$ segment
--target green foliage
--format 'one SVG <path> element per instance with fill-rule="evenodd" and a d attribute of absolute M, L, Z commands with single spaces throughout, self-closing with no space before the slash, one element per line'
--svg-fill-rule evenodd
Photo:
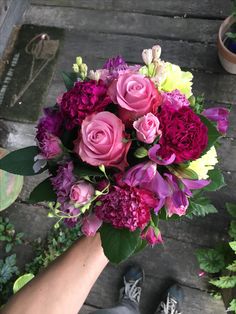
<path fill-rule="evenodd" d="M 233 299 L 230 303 L 230 305 L 227 311 L 232 311 L 236 313 L 236 299 Z"/>
<path fill-rule="evenodd" d="M 74 84 L 77 80 L 77 74 L 74 72 L 67 72 L 63 71 L 62 73 L 62 77 L 65 85 L 68 91 L 69 90 L 74 86 Z"/>
<path fill-rule="evenodd" d="M 47 178 L 37 186 L 34 189 L 31 193 L 29 198 L 29 202 L 34 203 L 46 201 L 56 201 L 56 195 L 53 189 L 50 178 Z"/>
<path fill-rule="evenodd" d="M 223 276 L 219 277 L 219 279 L 214 279 L 210 280 L 210 283 L 215 286 L 222 289 L 231 288 L 232 288 L 236 287 L 236 276 Z"/>
<path fill-rule="evenodd" d="M 39 238 L 34 244 L 35 258 L 26 266 L 25 271 L 28 273 L 32 273 L 36 275 L 40 270 L 48 266 L 48 264 L 55 260 L 59 256 L 75 242 L 79 238 L 80 234 L 80 225 L 73 228 L 68 228 L 63 225 L 59 225 L 59 228 L 53 229 L 49 234 L 46 240 L 42 242 Z"/>
<path fill-rule="evenodd" d="M 236 218 L 236 204 L 226 203 L 226 207 L 228 211 L 229 214 L 234 218 Z"/>
<path fill-rule="evenodd" d="M 109 224 L 103 224 L 103 225 L 100 231 L 103 249 L 105 254 L 111 262 L 117 264 L 121 262 L 126 259 L 134 253 L 136 249 L 140 244 L 140 230 L 136 230 L 131 232 L 127 229 L 116 229 Z"/>
<path fill-rule="evenodd" d="M 209 273 L 217 273 L 224 269 L 225 265 L 224 255 L 220 252 L 214 249 L 199 249 L 196 253 L 200 268 L 206 272 Z"/>
<path fill-rule="evenodd" d="M 204 116 L 202 115 L 199 116 L 202 121 L 206 126 L 208 130 L 208 145 L 206 149 L 205 148 L 205 153 L 214 145 L 221 136 L 221 135 L 218 131 L 213 123 Z"/>
<path fill-rule="evenodd" d="M 192 219 L 194 215 L 195 216 L 205 216 L 208 214 L 213 213 L 217 213 L 217 210 L 214 205 L 210 204 L 210 200 L 204 196 L 203 196 L 200 194 L 198 194 L 190 200 L 189 204 L 187 217 Z"/>
<path fill-rule="evenodd" d="M 14 245 L 21 244 L 22 242 L 23 233 L 16 233 L 16 232 L 13 225 L 10 223 L 8 218 L 4 218 L 0 217 L 0 242 L 4 242 L 3 243 L 5 246 L 5 252 L 8 253 L 11 251 Z"/>
<path fill-rule="evenodd" d="M 6 283 L 11 279 L 14 274 L 18 274 L 18 268 L 16 265 L 16 254 L 11 254 L 13 255 L 7 256 L 4 260 L 0 260 L 0 287 L 1 289 L 2 285 Z"/>
<path fill-rule="evenodd" d="M 209 191 L 214 191 L 218 190 L 226 185 L 225 182 L 224 177 L 222 173 L 219 168 L 216 167 L 208 172 L 209 179 L 211 180 L 211 183 L 204 188 L 204 190 Z"/>
<path fill-rule="evenodd" d="M 196 113 L 200 115 L 204 108 L 204 97 L 205 96 L 201 95 L 196 97 L 195 96 L 191 96 L 189 100 L 190 100 L 190 104 L 192 108 L 195 112 Z"/>
<path fill-rule="evenodd" d="M 229 232 L 230 237 L 234 239 L 235 241 L 236 239 L 236 220 L 232 220 L 234 221 L 231 221 L 230 225 Z"/>
<path fill-rule="evenodd" d="M 39 153 L 38 148 L 35 146 L 31 146 L 25 148 L 14 151 L 10 153 L 3 157 L 0 161 L 0 169 L 7 171 L 11 173 L 20 175 L 25 176 L 35 175 L 33 168 L 35 155 L 36 157 Z M 41 169 L 37 174 L 44 171 L 46 169 Z"/>

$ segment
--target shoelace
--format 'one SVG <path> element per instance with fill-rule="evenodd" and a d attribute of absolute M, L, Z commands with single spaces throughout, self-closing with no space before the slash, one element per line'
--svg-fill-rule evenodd
<path fill-rule="evenodd" d="M 142 288 L 137 286 L 141 279 L 141 278 L 133 282 L 127 282 L 124 276 L 124 288 L 121 289 L 121 294 L 125 299 L 129 299 L 134 302 L 138 303 L 140 302 L 141 292 Z"/>
<path fill-rule="evenodd" d="M 166 302 L 164 302 L 162 301 L 160 305 L 162 309 L 160 313 L 163 314 L 182 314 L 181 312 L 177 311 L 176 307 L 177 303 L 177 301 L 169 296 L 169 294 L 168 294 Z"/>

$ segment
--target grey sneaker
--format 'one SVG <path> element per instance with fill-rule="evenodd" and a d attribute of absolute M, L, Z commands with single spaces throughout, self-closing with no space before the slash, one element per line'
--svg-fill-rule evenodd
<path fill-rule="evenodd" d="M 178 284 L 174 284 L 168 289 L 166 294 L 162 301 L 160 303 L 155 314 L 182 314 L 181 306 L 182 306 L 183 301 L 184 297 L 183 290 Z"/>
<path fill-rule="evenodd" d="M 126 271 L 123 277 L 124 285 L 121 289 L 120 292 L 120 299 L 128 299 L 136 303 L 137 304 L 139 304 L 141 295 L 142 288 L 141 287 L 144 280 L 144 274 L 143 270 L 140 266 L 136 265 L 130 265 L 126 270 Z"/>

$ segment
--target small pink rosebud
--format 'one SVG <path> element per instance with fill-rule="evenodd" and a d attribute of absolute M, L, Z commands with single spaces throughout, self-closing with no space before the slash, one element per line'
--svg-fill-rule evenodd
<path fill-rule="evenodd" d="M 93 185 L 82 180 L 80 181 L 79 181 L 71 187 L 70 194 L 70 200 L 76 204 L 83 205 L 90 201 L 93 196 L 95 192 Z"/>
<path fill-rule="evenodd" d="M 141 235 L 142 239 L 144 239 L 152 246 L 156 244 L 163 243 L 163 239 L 162 238 L 161 233 L 158 229 L 151 226 Z"/>
<path fill-rule="evenodd" d="M 150 113 L 149 113 L 136 120 L 133 124 L 134 129 L 135 127 L 137 137 L 139 141 L 149 144 L 153 143 L 156 138 L 160 135 L 161 135 L 161 131 L 159 129 L 160 124 L 159 120 L 154 114 Z"/>
<path fill-rule="evenodd" d="M 101 220 L 93 213 L 83 219 L 81 231 L 82 231 L 84 235 L 89 236 L 94 236 L 102 224 L 102 220 Z"/>

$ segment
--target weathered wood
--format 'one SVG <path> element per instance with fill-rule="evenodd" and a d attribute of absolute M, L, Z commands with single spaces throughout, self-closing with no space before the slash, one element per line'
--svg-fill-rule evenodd
<path fill-rule="evenodd" d="M 80 311 L 79 310 L 79 314 L 89 314 L 97 310 L 97 308 L 93 306 L 85 304 L 84 304 Z"/>
<path fill-rule="evenodd" d="M 223 18 L 231 13 L 231 4 L 229 0 L 221 1 L 223 0 L 202 0 L 200 4 L 198 1 L 193 0 L 189 0 L 184 2 L 180 0 L 148 0 L 144 1 L 122 0 L 115 1 L 109 0 L 49 0 L 31 0 L 32 4 L 42 5 L 57 6 L 63 6 L 75 8 L 76 7 L 81 8 L 85 8 L 97 10 L 105 10 L 124 11 L 146 13 L 154 15 L 168 15 L 187 16 L 219 18 Z"/>
<path fill-rule="evenodd" d="M 143 268 L 146 274 L 141 299 L 141 313 L 148 314 L 154 313 L 157 306 L 163 293 L 173 280 L 178 281 L 185 285 L 191 283 L 184 280 L 191 270 L 192 278 L 197 285 L 205 289 L 206 285 L 205 279 L 198 279 L 198 268 L 192 251 L 190 252 L 188 246 L 172 241 L 169 243 L 166 242 L 164 247 L 159 247 L 152 249 L 148 249 L 118 267 L 113 266 L 109 264 L 103 272 L 92 289 L 87 299 L 88 303 L 104 308 L 113 306 L 118 302 L 119 289 L 121 286 L 123 272 L 126 266 L 133 262 L 138 262 Z M 184 291 L 185 296 L 183 308 L 183 313 L 200 314 L 223 314 L 223 302 L 214 300 L 205 292 L 185 286 Z"/>
<path fill-rule="evenodd" d="M 106 11 L 98 11 L 78 8 L 58 7 L 44 7 L 34 5 L 36 6 L 30 6 L 25 16 L 25 22 L 43 25 L 50 25 L 67 28 L 74 28 L 81 31 L 123 34 L 130 34 L 147 37 L 156 38 L 166 38 L 178 40 L 180 39 L 198 42 L 216 42 L 216 37 L 221 21 L 215 20 L 198 19 L 196 24 L 196 19 L 190 18 L 177 18 L 147 15 L 139 13 L 118 12 Z"/>

